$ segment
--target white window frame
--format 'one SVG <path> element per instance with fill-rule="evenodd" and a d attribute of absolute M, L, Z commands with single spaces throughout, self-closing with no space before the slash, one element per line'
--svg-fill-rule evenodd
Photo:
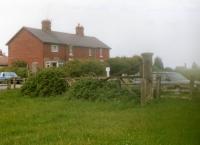
<path fill-rule="evenodd" d="M 46 68 L 53 67 L 52 64 L 52 63 L 56 63 L 56 67 L 59 67 L 59 62 L 57 61 L 47 61 L 46 60 L 45 65 Z"/>
<path fill-rule="evenodd" d="M 92 56 L 92 49 L 90 47 L 88 51 L 89 51 L 89 56 Z"/>
<path fill-rule="evenodd" d="M 101 48 L 99 50 L 100 56 L 102 59 L 103 55 L 103 49 Z"/>
<path fill-rule="evenodd" d="M 64 62 L 58 62 L 58 66 L 60 67 L 64 66 Z"/>
<path fill-rule="evenodd" d="M 51 52 L 59 52 L 59 46 L 57 45 L 51 45 Z"/>
<path fill-rule="evenodd" d="M 73 56 L 73 47 L 71 46 L 69 46 L 69 56 Z"/>
<path fill-rule="evenodd" d="M 50 68 L 51 67 L 51 63 L 48 61 L 46 61 L 45 64 L 45 68 Z"/>

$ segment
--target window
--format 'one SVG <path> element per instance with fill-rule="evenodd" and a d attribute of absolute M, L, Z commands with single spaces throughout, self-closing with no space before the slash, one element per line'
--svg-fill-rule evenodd
<path fill-rule="evenodd" d="M 58 47 L 59 49 L 58 45 L 51 45 L 51 52 L 58 52 L 59 51 Z"/>
<path fill-rule="evenodd" d="M 103 51 L 101 47 L 100 50 L 100 57 L 103 57 Z"/>
<path fill-rule="evenodd" d="M 92 50 L 93 49 L 89 48 L 89 56 L 92 56 Z"/>
<path fill-rule="evenodd" d="M 51 62 L 51 67 L 58 67 L 58 62 Z"/>
<path fill-rule="evenodd" d="M 59 66 L 59 62 L 57 61 L 47 61 L 46 60 L 45 65 L 46 68 L 53 67 L 58 67 Z"/>
<path fill-rule="evenodd" d="M 46 62 L 45 65 L 46 69 L 47 68 L 51 67 L 51 63 L 50 62 Z"/>
<path fill-rule="evenodd" d="M 69 56 L 73 56 L 73 49 L 71 45 L 69 48 Z"/>
<path fill-rule="evenodd" d="M 59 62 L 58 65 L 60 67 L 64 66 L 64 63 L 63 62 Z"/>

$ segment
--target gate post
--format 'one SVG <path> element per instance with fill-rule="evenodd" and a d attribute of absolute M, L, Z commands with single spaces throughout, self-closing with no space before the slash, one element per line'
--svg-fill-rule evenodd
<path fill-rule="evenodd" d="M 11 89 L 11 79 L 8 79 L 7 82 L 7 88 L 8 90 Z"/>
<path fill-rule="evenodd" d="M 17 84 L 16 79 L 17 78 L 13 78 L 13 87 L 15 90 L 16 87 L 16 82 Z"/>
<path fill-rule="evenodd" d="M 141 54 L 142 56 L 142 64 L 141 75 L 142 79 L 141 84 L 141 97 L 140 102 L 141 100 L 141 105 L 146 103 L 149 100 L 153 98 L 153 86 L 152 69 L 152 59 L 153 53 L 143 53 Z"/>

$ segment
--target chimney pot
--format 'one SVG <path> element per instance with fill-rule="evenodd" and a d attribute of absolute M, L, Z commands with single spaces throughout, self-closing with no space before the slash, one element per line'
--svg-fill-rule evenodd
<path fill-rule="evenodd" d="M 80 24 L 79 22 L 77 27 L 76 25 L 76 35 L 80 36 L 84 36 L 84 27 L 80 25 Z"/>

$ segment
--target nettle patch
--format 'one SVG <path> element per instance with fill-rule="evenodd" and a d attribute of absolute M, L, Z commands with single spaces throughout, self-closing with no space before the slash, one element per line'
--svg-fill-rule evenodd
<path fill-rule="evenodd" d="M 126 89 L 120 87 L 119 83 L 116 81 L 108 81 L 93 79 L 82 79 L 78 81 L 69 89 L 69 98 L 74 99 L 72 98 L 88 100 L 93 101 L 99 101 L 116 100 L 128 100 L 135 99 L 137 95 L 134 91 L 131 92 Z"/>
<path fill-rule="evenodd" d="M 59 95 L 67 91 L 68 85 L 64 78 L 65 77 L 63 72 L 57 69 L 53 69 L 53 68 L 51 69 L 46 69 L 42 70 L 36 74 L 28 78 L 28 79 L 22 87 L 22 89 L 21 90 L 24 95 L 28 95 L 33 97 L 40 96 L 44 97 L 51 96 Z"/>

